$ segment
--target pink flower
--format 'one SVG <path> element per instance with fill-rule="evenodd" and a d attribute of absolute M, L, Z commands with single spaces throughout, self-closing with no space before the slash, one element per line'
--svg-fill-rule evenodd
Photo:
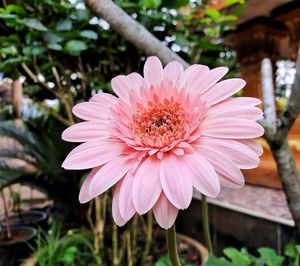
<path fill-rule="evenodd" d="M 74 114 L 85 121 L 71 126 L 63 132 L 62 138 L 67 141 L 84 143 L 73 149 L 62 164 L 65 169 L 92 169 L 82 185 L 79 197 L 80 202 L 84 203 L 101 194 L 116 184 L 113 200 L 113 216 L 116 223 L 122 227 L 136 212 L 141 215 L 151 210 L 160 226 L 167 229 L 174 223 L 179 209 L 185 209 L 190 205 L 194 188 L 209 197 L 215 197 L 219 194 L 221 186 L 240 188 L 245 183 L 240 169 L 250 169 L 258 166 L 262 148 L 253 139 L 262 135 L 265 130 L 255 121 L 262 118 L 262 111 L 255 106 L 261 103 L 258 99 L 245 97 L 234 98 L 230 97 L 246 85 L 243 79 L 230 79 L 219 81 L 229 70 L 224 66 L 210 70 L 205 65 L 193 65 L 184 71 L 182 66 L 177 62 L 171 62 L 164 69 L 157 57 L 148 57 L 144 67 L 144 78 L 136 72 L 127 76 L 121 75 L 112 79 L 112 88 L 119 98 L 106 93 L 100 93 L 93 96 L 89 102 L 79 103 L 73 109 Z"/>

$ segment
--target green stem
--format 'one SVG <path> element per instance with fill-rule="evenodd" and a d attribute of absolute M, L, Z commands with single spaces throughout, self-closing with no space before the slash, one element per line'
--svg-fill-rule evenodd
<path fill-rule="evenodd" d="M 172 226 L 172 227 L 166 230 L 166 236 L 168 249 L 169 255 L 170 260 L 172 264 L 172 266 L 181 266 L 177 251 L 176 234 L 175 225 Z"/>
<path fill-rule="evenodd" d="M 206 246 L 207 247 L 210 254 L 213 254 L 212 243 L 210 235 L 209 221 L 208 206 L 206 196 L 202 194 L 201 202 L 202 214 L 203 226 L 203 230 L 204 238 Z"/>

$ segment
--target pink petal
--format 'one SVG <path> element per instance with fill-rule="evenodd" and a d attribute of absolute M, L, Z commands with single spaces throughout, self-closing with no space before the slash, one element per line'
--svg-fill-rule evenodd
<path fill-rule="evenodd" d="M 78 104 L 73 107 L 73 113 L 78 117 L 84 120 L 93 121 L 101 121 L 106 120 L 111 116 L 111 112 L 109 108 L 109 106 L 95 102 L 84 102 Z"/>
<path fill-rule="evenodd" d="M 92 170 L 85 179 L 81 187 L 79 194 L 79 202 L 83 204 L 91 200 L 93 197 L 89 195 L 89 187 L 92 180 L 96 173 L 99 171 L 100 167 L 97 167 L 93 169 Z"/>
<path fill-rule="evenodd" d="M 208 90 L 216 83 L 228 72 L 228 68 L 226 67 L 219 67 L 211 70 L 207 73 L 204 75 L 199 76 L 191 86 L 190 89 L 194 92 L 198 94 L 202 94 L 206 92 Z"/>
<path fill-rule="evenodd" d="M 258 143 L 256 142 L 258 141 L 252 140 L 243 139 L 241 140 L 237 140 L 241 143 L 245 145 L 251 149 L 259 156 L 261 156 L 263 154 L 263 150 L 262 146 Z"/>
<path fill-rule="evenodd" d="M 124 149 L 124 144 L 112 141 L 104 140 L 95 141 L 84 143 L 78 146 L 69 153 L 62 165 L 63 168 L 68 169 L 72 169 L 76 170 L 83 169 L 87 169 L 102 165 L 122 154 Z"/>
<path fill-rule="evenodd" d="M 207 119 L 228 118 L 233 118 L 231 117 L 247 119 L 254 121 L 255 121 L 259 120 L 263 118 L 263 114 L 262 110 L 256 107 L 248 106 L 227 106 L 229 105 L 224 106 L 223 104 L 218 104 L 209 109 L 208 113 L 207 114 Z"/>
<path fill-rule="evenodd" d="M 256 168 L 259 163 L 259 159 L 255 152 L 253 151 L 245 145 L 241 144 L 240 142 L 228 139 L 220 139 L 214 138 L 204 137 L 199 140 L 199 147 L 202 147 L 217 151 L 223 155 L 229 158 L 232 162 L 236 164 L 236 166 L 242 169 L 249 169 Z"/>
<path fill-rule="evenodd" d="M 199 79 L 204 80 L 207 76 L 209 72 L 209 68 L 208 67 L 204 65 L 195 64 L 190 66 L 184 71 L 184 74 L 182 75 L 181 84 L 182 87 L 186 87 L 189 91 L 195 84 Z"/>
<path fill-rule="evenodd" d="M 213 198 L 217 197 L 220 191 L 220 183 L 219 178 L 211 164 L 201 155 L 199 153 L 195 152 L 196 153 L 188 154 L 183 157 L 186 163 L 189 167 L 191 172 L 192 172 L 192 179 L 193 185 L 198 191 L 207 196 Z"/>
<path fill-rule="evenodd" d="M 136 211 L 132 200 L 132 191 L 133 187 L 134 175 L 129 171 L 124 178 L 120 189 L 119 198 L 119 207 L 120 213 L 124 220 L 126 221 L 130 220 L 133 215 L 134 215 Z"/>
<path fill-rule="evenodd" d="M 221 118 L 219 119 L 206 120 L 199 126 L 202 128 L 201 133 L 205 136 L 224 138 L 233 138 L 240 139 L 255 138 L 264 135 L 264 129 L 257 123 L 253 121 L 244 119 L 234 118 Z"/>
<path fill-rule="evenodd" d="M 139 214 L 143 214 L 149 211 L 154 205 L 158 199 L 162 190 L 159 177 L 160 162 L 155 156 L 151 156 L 144 161 L 142 161 L 135 175 L 133 186 L 132 197 L 134 205 L 136 210 Z"/>
<path fill-rule="evenodd" d="M 133 88 L 134 88 L 135 92 L 138 96 L 140 95 L 140 91 L 141 89 L 146 87 L 146 83 L 142 76 L 140 74 L 133 72 L 135 73 L 132 73 L 127 76 L 130 80 Z"/>
<path fill-rule="evenodd" d="M 193 186 L 192 182 L 191 173 L 188 167 L 183 160 L 178 159 L 178 157 L 174 155 L 168 155 L 167 153 L 161 161 L 160 178 L 162 187 L 164 192 L 168 199 L 176 208 L 181 209 L 185 209 L 189 206 L 192 199 Z"/>
<path fill-rule="evenodd" d="M 234 188 L 239 188 L 243 186 L 244 184 L 244 178 L 240 170 L 236 167 L 232 161 L 228 159 L 224 156 L 217 152 L 206 148 L 202 147 L 198 149 L 198 152 L 205 157 L 214 168 L 217 173 L 219 176 L 222 185 Z"/>
<path fill-rule="evenodd" d="M 123 155 L 112 160 L 104 165 L 95 175 L 92 181 L 91 182 L 89 189 L 89 194 L 94 197 L 95 197 L 101 194 L 117 183 L 129 170 L 132 166 L 133 164 L 132 160 L 128 160 Z"/>
<path fill-rule="evenodd" d="M 230 107 L 237 106 L 256 106 L 261 104 L 261 100 L 257 99 L 258 98 L 248 97 L 231 97 L 225 100 L 220 103 L 221 104 L 224 106 L 232 106 Z"/>
<path fill-rule="evenodd" d="M 110 105 L 108 106 L 113 107 L 118 102 L 118 98 L 111 94 L 107 93 L 105 93 L 101 92 L 96 94 L 89 100 L 92 102 L 96 102 L 100 104 L 106 105 Z"/>
<path fill-rule="evenodd" d="M 235 78 L 233 79 L 229 79 L 221 81 L 215 85 L 205 93 L 202 96 L 202 98 L 212 105 L 226 99 L 234 94 L 243 88 L 246 84 L 246 82 L 242 79 Z"/>
<path fill-rule="evenodd" d="M 129 93 L 132 89 L 133 87 L 131 82 L 129 78 L 123 75 L 119 75 L 119 76 L 114 77 L 111 82 L 112 89 L 114 90 L 114 91 L 118 96 L 119 97 L 124 100 L 128 100 L 129 98 Z"/>
<path fill-rule="evenodd" d="M 145 63 L 144 68 L 144 77 L 148 86 L 156 84 L 158 84 L 162 81 L 163 75 L 163 69 L 160 61 L 157 57 L 153 56 L 149 57 L 148 57 Z"/>
<path fill-rule="evenodd" d="M 122 226 L 125 225 L 127 221 L 124 220 L 126 219 L 123 219 L 120 213 L 119 206 L 120 199 L 119 198 L 120 193 L 120 189 L 122 182 L 120 181 L 117 185 L 114 192 L 112 203 L 112 215 L 115 222 L 118 226 Z"/>
<path fill-rule="evenodd" d="M 161 227 L 165 229 L 169 229 L 175 222 L 178 213 L 178 209 L 173 205 L 172 205 L 164 194 L 162 192 L 158 200 L 153 208 L 153 213 L 155 217 L 156 220 Z"/>
<path fill-rule="evenodd" d="M 66 141 L 75 142 L 84 142 L 106 138 L 107 138 L 109 134 L 108 126 L 109 125 L 104 123 L 99 121 L 100 122 L 84 122 L 75 124 L 63 131 L 62 135 L 62 139 Z"/>
<path fill-rule="evenodd" d="M 163 71 L 164 73 L 164 80 L 169 81 L 167 80 L 171 80 L 174 83 L 172 84 L 176 84 L 176 82 L 182 75 L 184 70 L 183 69 L 182 65 L 176 61 L 172 61 L 171 63 L 167 64 Z"/>

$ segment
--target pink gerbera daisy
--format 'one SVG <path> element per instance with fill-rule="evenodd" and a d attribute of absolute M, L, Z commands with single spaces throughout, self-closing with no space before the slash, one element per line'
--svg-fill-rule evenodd
<path fill-rule="evenodd" d="M 219 194 L 221 185 L 238 189 L 245 183 L 240 169 L 250 169 L 258 166 L 262 148 L 253 139 L 262 135 L 265 130 L 255 121 L 262 118 L 262 111 L 255 106 L 261 103 L 258 99 L 245 97 L 232 98 L 230 97 L 245 86 L 245 81 L 237 78 L 218 81 L 229 71 L 225 66 L 210 70 L 206 65 L 192 65 L 184 71 L 182 65 L 176 61 L 169 63 L 164 69 L 157 57 L 148 57 L 144 67 L 144 77 L 135 72 L 127 76 L 121 75 L 112 79 L 112 88 L 118 97 L 105 93 L 96 94 L 89 102 L 77 104 L 73 110 L 74 114 L 85 121 L 74 125 L 65 130 L 62 136 L 64 140 L 83 143 L 70 152 L 63 164 L 64 169 L 92 169 L 82 185 L 79 197 L 80 202 L 84 203 L 101 194 L 116 184 L 113 199 L 113 218 L 118 225 L 123 226 L 136 212 L 141 215 L 152 210 L 159 225 L 166 229 L 174 224 L 179 209 L 185 209 L 190 205 L 194 188 L 209 197 L 215 197 Z"/>

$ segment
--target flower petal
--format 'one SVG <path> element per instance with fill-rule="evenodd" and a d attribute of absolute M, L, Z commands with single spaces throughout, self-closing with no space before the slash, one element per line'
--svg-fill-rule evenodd
<path fill-rule="evenodd" d="M 133 175 L 130 170 L 125 176 L 122 182 L 121 189 L 120 187 L 119 202 L 119 207 L 120 213 L 124 220 L 126 221 L 130 220 L 132 216 L 136 213 L 132 199 L 132 191 L 133 187 L 134 175 Z"/>
<path fill-rule="evenodd" d="M 108 124 L 99 121 L 97 122 L 84 122 L 75 124 L 67 128 L 67 129 L 63 131 L 62 135 L 62 139 L 66 141 L 73 142 L 84 142 L 106 138 L 108 137 L 109 133 Z"/>
<path fill-rule="evenodd" d="M 110 117 L 111 113 L 109 107 L 104 104 L 101 104 L 97 102 L 85 102 L 77 104 L 73 108 L 73 113 L 78 117 L 84 120 L 93 121 L 97 121 L 106 120 Z"/>
<path fill-rule="evenodd" d="M 162 81 L 163 75 L 163 70 L 162 65 L 160 61 L 157 57 L 153 56 L 149 57 L 148 57 L 145 63 L 144 68 L 144 77 L 148 86 L 156 84 L 158 84 Z"/>
<path fill-rule="evenodd" d="M 234 118 L 220 118 L 218 119 L 206 120 L 199 126 L 202 128 L 201 133 L 205 136 L 224 138 L 233 138 L 240 139 L 255 138 L 264 135 L 264 129 L 257 123 L 253 121 L 244 119 Z"/>
<path fill-rule="evenodd" d="M 207 66 L 198 64 L 194 64 L 194 65 L 189 66 L 184 72 L 181 79 L 181 85 L 182 87 L 186 87 L 189 90 L 191 90 L 191 87 L 196 83 L 199 79 L 204 80 L 207 76 L 209 72 L 209 68 Z"/>
<path fill-rule="evenodd" d="M 96 173 L 99 171 L 100 167 L 97 167 L 93 169 L 92 170 L 85 179 L 81 187 L 79 194 L 79 202 L 83 204 L 91 200 L 93 197 L 89 195 L 89 187 L 92 180 Z"/>
<path fill-rule="evenodd" d="M 132 198 L 136 210 L 139 214 L 143 214 L 149 211 L 154 205 L 158 199 L 162 190 L 159 177 L 160 161 L 154 156 L 149 156 L 144 162 L 143 160 L 137 170 L 133 184 Z"/>
<path fill-rule="evenodd" d="M 112 141 L 104 140 L 95 141 L 84 143 L 78 146 L 69 153 L 62 165 L 63 168 L 68 169 L 72 169 L 76 170 L 83 169 L 87 169 L 102 165 L 122 154 L 124 148 L 124 144 Z"/>
<path fill-rule="evenodd" d="M 124 219 L 122 217 L 120 213 L 119 206 L 120 199 L 119 197 L 120 193 L 120 189 L 122 182 L 120 181 L 117 185 L 114 192 L 112 203 L 112 215 L 115 222 L 118 226 L 122 226 L 126 224 L 127 221 Z"/>
<path fill-rule="evenodd" d="M 224 106 L 226 105 L 227 106 L 256 106 L 261 104 L 261 100 L 257 99 L 258 98 L 248 97 L 230 97 L 220 103 L 221 104 Z"/>
<path fill-rule="evenodd" d="M 114 77 L 111 82 L 111 85 L 113 90 L 119 97 L 120 98 L 124 100 L 128 100 L 129 98 L 129 93 L 133 88 L 132 84 L 130 80 L 127 76 L 121 75 Z"/>
<path fill-rule="evenodd" d="M 209 90 L 212 86 L 218 82 L 228 71 L 228 68 L 226 67 L 219 67 L 211 70 L 207 73 L 204 75 L 198 75 L 198 76 L 194 83 L 192 84 L 191 85 L 190 89 L 197 94 L 202 94 Z"/>
<path fill-rule="evenodd" d="M 91 182 L 89 189 L 89 194 L 94 197 L 95 197 L 101 194 L 117 183 L 129 170 L 132 166 L 134 161 L 126 159 L 123 155 L 112 160 L 104 165 L 95 175 L 92 181 Z"/>
<path fill-rule="evenodd" d="M 249 139 L 250 140 L 246 139 L 241 139 L 243 140 L 237 140 L 241 143 L 245 145 L 251 149 L 259 156 L 261 156 L 263 153 L 263 149 L 262 147 L 257 141 Z"/>
<path fill-rule="evenodd" d="M 214 168 L 217 173 L 219 176 L 222 185 L 234 188 L 239 188 L 243 186 L 244 184 L 244 178 L 240 170 L 235 166 L 233 162 L 226 157 L 219 153 L 213 150 L 202 147 L 198 149 L 198 152 L 205 157 Z"/>
<path fill-rule="evenodd" d="M 173 205 L 172 205 L 164 194 L 162 192 L 158 200 L 153 208 L 153 213 L 155 217 L 156 220 L 161 227 L 165 229 L 169 229 L 175 222 L 178 213 L 178 209 Z"/>
<path fill-rule="evenodd" d="M 192 179 L 193 185 L 197 190 L 203 194 L 204 194 L 209 197 L 213 197 L 213 198 L 217 197 L 220 191 L 220 183 L 219 178 L 217 174 L 212 166 L 203 156 L 196 152 L 193 152 L 195 153 L 185 155 L 183 158 L 188 166 L 189 166 L 190 170 L 192 173 Z"/>
<path fill-rule="evenodd" d="M 211 108 L 209 110 L 207 113 L 207 119 L 227 118 L 231 118 L 233 117 L 237 118 L 248 119 L 254 121 L 255 121 L 259 120 L 263 118 L 263 114 L 262 110 L 256 107 L 250 106 L 230 106 L 226 104 L 225 106 L 222 104 L 217 104 L 219 105 L 215 105 Z"/>
<path fill-rule="evenodd" d="M 173 61 L 166 65 L 166 66 L 163 71 L 164 76 L 164 80 L 166 81 L 170 80 L 174 83 L 172 84 L 176 84 L 177 80 L 182 76 L 184 70 L 183 69 L 182 65 L 176 61 Z"/>
<path fill-rule="evenodd" d="M 253 151 L 245 145 L 237 141 L 232 140 L 228 139 L 223 139 L 204 137 L 199 140 L 199 147 L 205 147 L 217 151 L 223 155 L 227 157 L 241 169 L 249 169 L 256 168 L 259 163 L 259 159 L 255 152 Z"/>
<path fill-rule="evenodd" d="M 168 199 L 176 208 L 181 209 L 186 209 L 190 205 L 192 198 L 193 186 L 192 182 L 191 173 L 189 169 L 183 160 L 178 159 L 178 157 L 174 155 L 169 154 L 165 154 L 163 159 L 161 160 L 160 175 L 161 184 L 164 192 Z"/>
<path fill-rule="evenodd" d="M 136 72 L 132 73 L 127 76 L 130 80 L 133 88 L 134 88 L 135 92 L 139 97 L 140 95 L 140 90 L 146 87 L 146 83 L 142 76 L 138 73 L 134 73 Z"/>
<path fill-rule="evenodd" d="M 111 107 L 113 107 L 118 102 L 118 98 L 111 94 L 107 93 L 106 93 L 101 92 L 96 94 L 89 100 L 92 102 L 96 102 L 100 104 L 107 105 Z"/>
<path fill-rule="evenodd" d="M 246 83 L 243 79 L 233 78 L 234 79 L 230 79 L 224 80 L 219 82 L 210 89 L 205 93 L 202 96 L 203 99 L 207 101 L 207 103 L 212 105 L 217 103 L 231 96 L 235 93 L 242 89 L 246 84 Z"/>

